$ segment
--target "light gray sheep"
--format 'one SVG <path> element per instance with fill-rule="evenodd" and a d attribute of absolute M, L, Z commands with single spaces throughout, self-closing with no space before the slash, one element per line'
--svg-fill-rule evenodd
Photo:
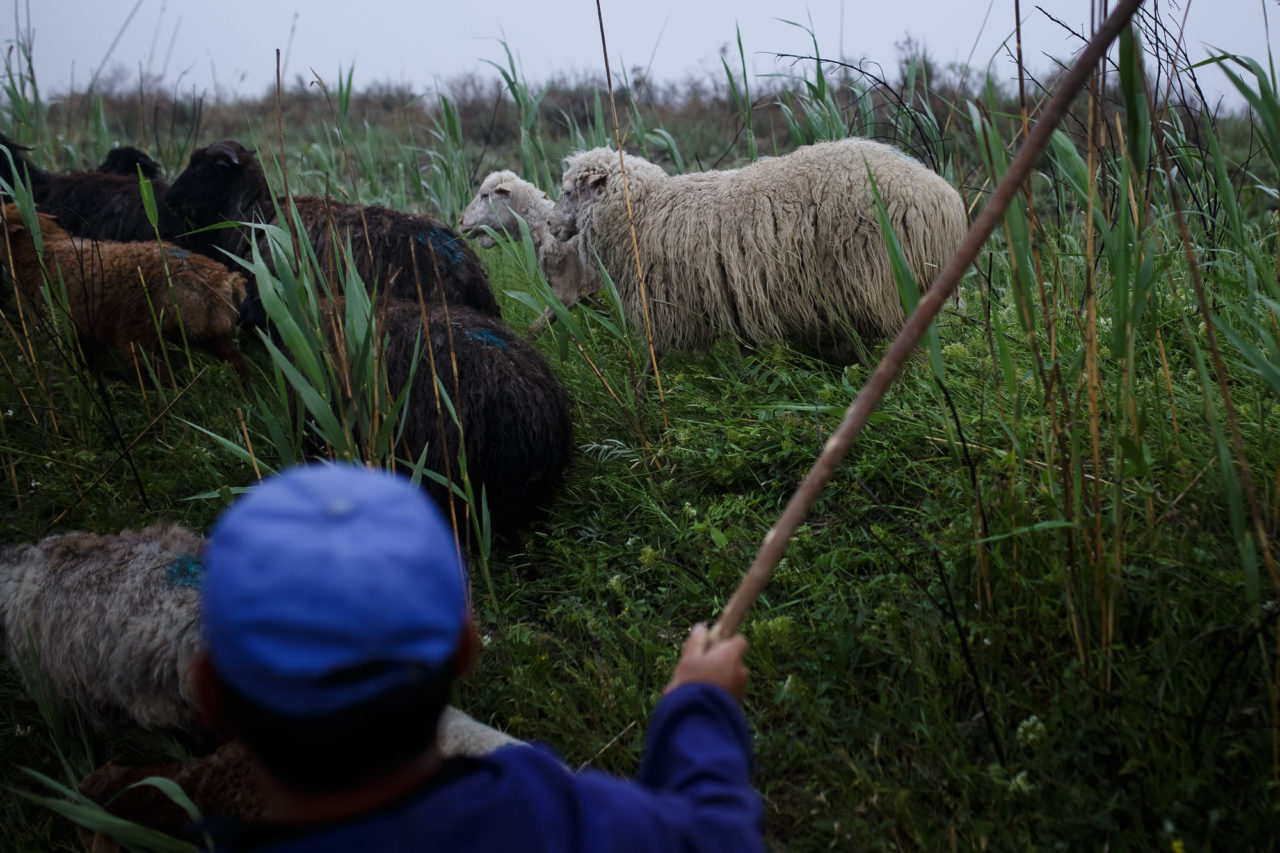
<path fill-rule="evenodd" d="M 731 171 L 669 176 L 658 166 L 628 154 L 625 161 L 655 350 L 706 351 L 720 334 L 733 333 L 746 342 L 788 341 L 841 357 L 852 354 L 851 331 L 872 339 L 897 333 L 905 319 L 884 240 L 875 215 L 868 171 L 874 176 L 889 217 L 917 281 L 925 288 L 961 242 L 968 224 L 961 195 L 947 181 L 894 148 L 861 138 L 805 146 L 787 155 Z M 644 321 L 618 153 L 605 147 L 568 156 L 561 194 L 549 219 L 552 230 L 561 241 L 580 235 L 579 252 L 584 265 L 593 264 L 596 253 L 618 287 L 628 319 L 637 326 Z"/>
<path fill-rule="evenodd" d="M 35 678 L 50 697 L 77 708 L 97 728 L 129 721 L 145 729 L 194 727 L 194 695 L 186 673 L 189 660 L 200 646 L 198 611 L 199 556 L 204 545 L 200 536 L 175 524 L 160 524 L 115 535 L 72 533 L 47 537 L 34 544 L 0 546 L 0 628 L 11 663 L 28 679 Z"/>
<path fill-rule="evenodd" d="M 518 239 L 520 232 L 518 218 L 527 223 L 543 274 L 556 296 L 568 307 L 604 285 L 594 260 L 585 265 L 579 253 L 579 238 L 573 237 L 563 243 L 552 234 L 547 221 L 555 205 L 545 193 L 510 170 L 502 170 L 490 174 L 482 182 L 475 197 L 465 210 L 461 222 L 461 229 L 487 249 L 495 244 L 495 240 L 481 228 L 487 226 L 497 233 Z M 553 316 L 549 310 L 529 328 L 532 335 L 540 332 Z"/>
<path fill-rule="evenodd" d="M 12 664 L 27 680 L 33 678 L 55 700 L 75 707 L 97 728 L 130 722 L 142 728 L 199 730 L 194 687 L 189 680 L 190 659 L 202 647 L 198 614 L 203 538 L 177 524 L 163 523 L 114 535 L 71 533 L 47 537 L 34 544 L 0 545 L 0 633 Z M 441 717 L 437 734 L 442 752 L 448 755 L 483 755 L 509 743 L 523 743 L 449 706 Z"/>

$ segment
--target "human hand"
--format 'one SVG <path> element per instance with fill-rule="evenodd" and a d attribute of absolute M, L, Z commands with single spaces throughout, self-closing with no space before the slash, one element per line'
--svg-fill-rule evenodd
<path fill-rule="evenodd" d="M 706 623 L 697 623 L 692 629 L 670 679 L 664 690 L 665 694 L 686 683 L 708 683 L 720 686 L 741 702 L 744 698 L 749 672 L 742 660 L 749 645 L 747 639 L 739 634 L 709 644 Z"/>

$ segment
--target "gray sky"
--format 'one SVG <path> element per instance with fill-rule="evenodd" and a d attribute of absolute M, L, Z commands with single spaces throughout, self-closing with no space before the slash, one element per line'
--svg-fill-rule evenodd
<path fill-rule="evenodd" d="M 140 70 L 162 75 L 166 85 L 259 96 L 274 82 L 276 48 L 287 58 L 286 80 L 316 71 L 332 86 L 340 69 L 354 65 L 356 88 L 382 81 L 405 83 L 419 92 L 467 73 L 495 76 L 484 60 L 505 62 L 499 39 L 504 37 L 529 80 L 539 83 L 555 73 L 600 72 L 603 66 L 595 3 L 516 0 L 440 3 L 405 0 L 256 0 L 19 0 L 0 30 L 0 40 L 11 43 L 16 32 L 31 27 L 37 80 L 46 95 L 85 85 L 101 66 L 135 80 Z M 777 20 L 811 21 L 824 57 L 868 58 L 892 67 L 896 45 L 909 33 L 940 62 L 971 60 L 980 67 L 994 59 L 1002 76 L 1009 76 L 999 44 L 1013 31 L 1013 0 L 831 0 L 803 3 L 780 0 L 648 0 L 623 3 L 604 1 L 604 20 L 613 69 L 649 66 L 654 79 L 679 81 L 690 75 L 720 78 L 719 50 L 729 45 L 731 65 L 736 63 L 735 23 L 740 29 L 748 65 L 756 74 L 787 71 L 774 53 L 812 53 L 809 33 Z M 1161 16 L 1176 22 L 1190 3 L 1187 41 L 1194 61 L 1208 56 L 1208 44 L 1265 60 L 1264 6 L 1280 30 L 1280 0 L 1161 0 Z M 1037 9 L 1036 0 L 1022 0 L 1024 52 L 1033 71 L 1050 67 L 1046 56 L 1067 57 L 1079 44 Z M 1076 30 L 1088 30 L 1090 0 L 1043 0 L 1038 4 Z M 1225 81 L 1214 71 L 1201 75 L 1216 95 L 1226 91 Z M 1271 49 L 1280 54 L 1280 35 L 1271 34 Z"/>

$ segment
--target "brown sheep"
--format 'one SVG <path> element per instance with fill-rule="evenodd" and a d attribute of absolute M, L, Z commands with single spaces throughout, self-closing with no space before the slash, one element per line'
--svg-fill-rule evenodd
<path fill-rule="evenodd" d="M 7 236 L 0 244 L 0 260 L 10 269 L 25 300 L 41 312 L 47 306 L 41 288 L 64 286 L 69 319 L 87 349 L 108 348 L 127 354 L 133 345 L 145 351 L 159 370 L 160 340 L 188 340 L 231 362 L 242 375 L 244 363 L 231 338 L 237 324 L 237 308 L 245 293 L 245 277 L 217 262 L 168 243 L 118 243 L 71 237 L 49 214 L 36 214 L 43 243 L 43 263 L 17 207 L 11 203 L 2 210 Z"/>

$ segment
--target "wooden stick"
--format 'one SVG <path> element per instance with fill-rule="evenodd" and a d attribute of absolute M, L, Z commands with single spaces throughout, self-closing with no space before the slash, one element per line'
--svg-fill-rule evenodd
<path fill-rule="evenodd" d="M 771 529 L 766 534 L 754 561 L 710 633 L 710 643 L 737 633 L 750 607 L 761 594 L 794 534 L 863 427 L 888 390 L 906 360 L 944 304 L 953 294 L 961 277 L 986 242 L 1027 176 L 1088 75 L 1140 6 L 1143 0 L 1121 0 L 1089 41 L 1047 105 L 1006 174 L 974 222 L 958 250 L 943 267 L 844 416 L 841 423 Z"/>

